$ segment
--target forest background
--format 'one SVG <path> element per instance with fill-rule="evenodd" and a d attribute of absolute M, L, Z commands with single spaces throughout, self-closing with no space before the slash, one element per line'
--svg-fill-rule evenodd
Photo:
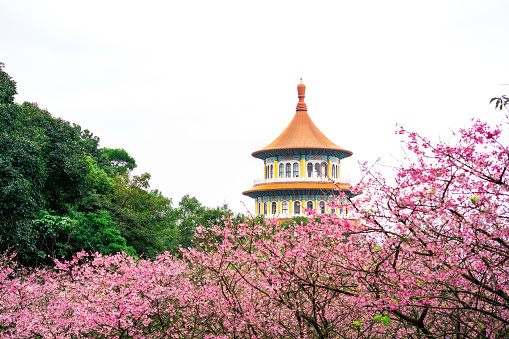
<path fill-rule="evenodd" d="M 156 189 L 150 189 L 150 173 L 132 175 L 136 162 L 125 149 L 100 148 L 100 138 L 78 125 L 52 116 L 49 111 L 39 108 L 38 104 L 26 102 L 18 104 L 13 101 L 17 93 L 16 82 L 4 69 L 4 65 L 0 63 L 0 252 L 9 249 L 16 251 L 21 262 L 33 266 L 41 264 L 52 264 L 56 258 L 70 258 L 73 254 L 82 250 L 107 254 L 121 252 L 152 257 L 165 251 L 175 252 L 178 246 L 190 247 L 196 226 L 220 223 L 223 215 L 232 214 L 227 205 L 212 208 L 204 206 L 194 197 L 186 195 L 176 205 Z"/>

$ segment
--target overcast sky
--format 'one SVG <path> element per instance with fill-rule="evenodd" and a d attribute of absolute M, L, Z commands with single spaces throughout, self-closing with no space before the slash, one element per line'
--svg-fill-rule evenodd
<path fill-rule="evenodd" d="M 354 155 L 342 161 L 342 177 L 358 178 L 358 162 L 381 160 L 389 165 L 402 155 L 400 136 L 394 134 L 397 123 L 435 139 L 448 137 L 451 129 L 467 126 L 472 117 L 497 123 L 503 115 L 487 104 L 491 97 L 509 93 L 509 69 L 509 0 L 447 1 L 308 1 L 106 1 L 49 0 L 17 1 L 0 0 L 0 61 L 5 63 L 5 69 L 18 83 L 17 102 L 36 102 L 55 116 L 78 124 L 99 136 L 103 147 L 124 148 L 137 160 L 137 173 L 152 173 L 151 188 L 158 189 L 177 203 L 184 194 L 195 196 L 206 206 L 216 206 L 226 202 L 237 212 L 245 212 L 242 202 L 252 211 L 254 202 L 240 193 L 251 188 L 255 179 L 263 176 L 262 161 L 251 157 L 251 153 L 268 145 L 284 130 L 293 117 L 298 99 L 296 89 L 300 77 L 307 87 L 306 100 L 310 116 L 321 131 L 337 145 L 352 151 Z"/>

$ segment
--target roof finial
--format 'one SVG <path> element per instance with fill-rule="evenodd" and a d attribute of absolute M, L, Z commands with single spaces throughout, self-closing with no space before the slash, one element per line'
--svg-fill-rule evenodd
<path fill-rule="evenodd" d="M 304 102 L 306 86 L 303 84 L 302 83 L 302 77 L 301 79 L 301 84 L 298 84 L 297 88 L 298 92 L 298 94 L 299 102 L 298 102 L 296 110 L 299 111 L 307 111 L 307 106 L 305 102 Z"/>
<path fill-rule="evenodd" d="M 302 85 L 302 78 L 300 78 L 301 83 Z"/>

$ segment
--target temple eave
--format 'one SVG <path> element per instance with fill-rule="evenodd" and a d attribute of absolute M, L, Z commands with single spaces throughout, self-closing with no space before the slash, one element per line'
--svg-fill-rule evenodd
<path fill-rule="evenodd" d="M 266 195 L 283 195 L 306 194 L 314 194 L 319 191 L 325 194 L 331 194 L 338 190 L 344 192 L 348 195 L 351 194 L 349 190 L 350 186 L 346 184 L 334 183 L 307 182 L 305 183 L 271 183 L 258 185 L 249 190 L 243 192 L 242 194 L 254 198 Z"/>
<path fill-rule="evenodd" d="M 269 157 L 278 156 L 286 156 L 306 154 L 309 155 L 323 155 L 334 156 L 340 159 L 346 158 L 354 154 L 351 151 L 343 149 L 320 148 L 314 147 L 308 147 L 303 146 L 303 147 L 282 148 L 264 149 L 253 152 L 251 156 L 264 160 Z"/>

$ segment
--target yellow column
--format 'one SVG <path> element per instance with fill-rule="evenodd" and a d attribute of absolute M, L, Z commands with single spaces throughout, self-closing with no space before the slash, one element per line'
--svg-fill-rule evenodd
<path fill-rule="evenodd" d="M 255 201 L 255 215 L 259 215 L 258 206 L 258 202 Z"/>
<path fill-rule="evenodd" d="M 301 205 L 301 215 L 305 215 L 304 214 L 306 208 L 306 204 L 305 200 L 302 200 Z"/>
<path fill-rule="evenodd" d="M 267 179 L 267 167 L 265 163 L 264 166 L 264 179 Z"/>
<path fill-rule="evenodd" d="M 278 202 L 278 206 L 277 213 L 280 214 L 281 214 L 281 202 L 279 198 L 278 200 L 277 204 Z"/>
<path fill-rule="evenodd" d="M 292 215 L 293 213 L 293 201 L 291 200 L 289 200 L 289 214 Z"/>
<path fill-rule="evenodd" d="M 300 162 L 300 177 L 305 177 L 306 175 L 305 171 L 306 161 L 305 159 L 301 159 Z"/>
<path fill-rule="evenodd" d="M 332 163 L 331 160 L 328 160 L 328 170 L 327 175 L 328 173 L 327 177 L 330 178 L 332 177 L 332 173 L 331 171 L 332 167 Z"/>
<path fill-rule="evenodd" d="M 341 178 L 340 171 L 340 162 L 338 162 L 338 178 Z"/>
<path fill-rule="evenodd" d="M 326 213 L 330 213 L 330 208 L 329 203 L 330 205 L 330 200 L 326 200 Z"/>
<path fill-rule="evenodd" d="M 274 160 L 274 168 L 275 166 L 274 173 L 275 174 L 274 178 L 278 178 L 279 176 L 278 163 L 277 159 L 275 162 Z"/>
<path fill-rule="evenodd" d="M 314 207 L 315 210 L 319 210 L 318 201 L 319 200 L 315 200 Z"/>

